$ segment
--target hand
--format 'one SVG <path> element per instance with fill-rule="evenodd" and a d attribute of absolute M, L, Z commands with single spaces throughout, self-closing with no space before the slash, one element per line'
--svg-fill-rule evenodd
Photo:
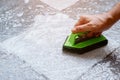
<path fill-rule="evenodd" d="M 100 35 L 101 33 L 109 28 L 113 25 L 112 16 L 106 13 L 102 14 L 92 15 L 84 15 L 80 17 L 80 18 L 72 30 L 72 33 L 76 33 L 89 31 L 88 35 L 86 36 L 91 37 L 96 36 L 96 37 Z"/>

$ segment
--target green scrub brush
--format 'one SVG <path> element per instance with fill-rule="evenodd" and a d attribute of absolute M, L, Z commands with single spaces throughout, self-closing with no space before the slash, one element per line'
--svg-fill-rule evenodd
<path fill-rule="evenodd" d="M 99 37 L 94 37 L 90 38 L 86 37 L 86 34 L 90 33 L 88 32 L 84 32 L 75 34 L 71 33 L 67 38 L 63 45 L 63 49 L 64 51 L 68 51 L 76 53 L 80 53 L 81 54 L 95 49 L 106 45 L 108 42 L 108 41 L 103 35 L 97 36 Z"/>

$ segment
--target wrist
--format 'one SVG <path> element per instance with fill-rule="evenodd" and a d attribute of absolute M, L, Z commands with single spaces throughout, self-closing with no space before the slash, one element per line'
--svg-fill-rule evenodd
<path fill-rule="evenodd" d="M 116 22 L 116 19 L 115 18 L 111 13 L 107 12 L 102 14 L 104 15 L 104 16 L 107 22 L 112 23 Z"/>
<path fill-rule="evenodd" d="M 104 31 L 105 30 L 106 30 L 110 28 L 116 21 L 115 21 L 113 16 L 109 13 L 105 12 L 107 13 L 102 13 L 101 16 L 102 14 L 102 18 L 101 18 L 103 22 Z"/>
<path fill-rule="evenodd" d="M 119 11 L 120 7 L 120 2 L 116 4 L 112 9 L 107 12 L 108 14 L 112 16 L 114 21 L 118 21 L 120 18 L 120 9 Z"/>
<path fill-rule="evenodd" d="M 108 14 L 107 15 L 112 18 L 110 19 L 115 22 L 119 20 L 119 17 L 112 13 L 114 12 L 110 11 L 106 13 Z"/>

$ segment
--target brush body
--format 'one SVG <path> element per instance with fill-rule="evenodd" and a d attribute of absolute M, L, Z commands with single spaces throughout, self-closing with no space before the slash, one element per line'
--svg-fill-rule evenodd
<path fill-rule="evenodd" d="M 88 37 L 84 38 L 86 37 L 83 37 L 83 33 L 78 33 L 80 34 L 71 34 L 67 37 L 65 43 L 64 41 L 63 50 L 66 51 L 70 51 L 71 52 L 83 54 L 83 53 L 96 49 L 106 45 L 108 42 L 108 40 L 102 35 L 101 35 L 98 37 L 87 38 Z"/>

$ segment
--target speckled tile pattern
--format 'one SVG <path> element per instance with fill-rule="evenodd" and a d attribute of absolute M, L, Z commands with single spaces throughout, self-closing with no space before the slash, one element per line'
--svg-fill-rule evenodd
<path fill-rule="evenodd" d="M 118 2 L 120 2 L 120 0 L 70 0 L 72 1 L 66 0 L 51 0 L 54 1 L 53 3 L 46 0 L 8 0 L 1 0 L 0 3 L 0 80 L 120 80 L 120 68 L 119 70 L 120 62 L 119 57 L 120 49 L 120 38 L 119 40 L 120 34 L 119 35 L 120 29 L 120 21 L 117 22 L 112 28 L 108 30 L 103 33 L 107 38 L 109 41 L 108 45 L 104 47 L 91 51 L 83 55 L 76 54 L 63 52 L 62 50 L 62 46 L 67 35 L 71 33 L 70 31 L 81 14 L 90 14 L 101 13 L 110 9 L 114 5 Z M 58 5 L 54 4 L 55 2 L 60 4 Z M 61 3 L 65 3 L 63 4 L 61 6 Z"/>
<path fill-rule="evenodd" d="M 35 17 L 35 22 L 32 27 L 25 31 L 24 33 L 12 38 L 5 40 L 2 44 L 4 48 L 8 50 L 8 52 L 12 53 L 18 56 L 22 59 L 29 63 L 36 71 L 41 72 L 41 71 L 51 79 L 54 80 L 64 80 L 68 78 L 69 79 L 74 79 L 74 74 L 78 75 L 84 72 L 88 69 L 94 64 L 99 61 L 107 55 L 108 55 L 108 53 L 112 51 L 118 46 L 116 42 L 114 41 L 110 41 L 110 38 L 108 46 L 105 47 L 91 52 L 89 52 L 87 53 L 92 55 L 81 55 L 83 56 L 78 55 L 74 56 L 68 55 L 64 52 L 62 50 L 62 46 L 64 42 L 65 38 L 63 36 L 65 36 L 66 37 L 68 34 L 67 30 L 71 29 L 74 24 L 75 20 L 71 19 L 67 16 L 59 13 L 59 14 L 48 16 L 42 16 L 40 15 Z M 74 73 L 69 74 L 71 70 Z M 61 34 L 59 36 L 59 33 L 63 33 Z M 48 36 L 49 34 L 53 36 Z M 67 26 L 69 27 L 66 27 Z M 79 70 L 81 71 L 78 71 Z"/>
<path fill-rule="evenodd" d="M 76 3 L 78 0 L 40 0 L 43 2 L 56 9 L 61 10 L 66 8 Z"/>
<path fill-rule="evenodd" d="M 115 1 L 109 0 L 79 0 L 77 3 L 69 7 L 62 10 L 63 13 L 70 15 L 70 17 L 77 19 L 76 18 L 78 19 L 80 15 L 85 14 L 92 14 L 101 13 L 107 11 L 113 7 L 113 5 L 114 5 L 118 2 L 120 1 L 118 0 L 113 0 Z"/>
<path fill-rule="evenodd" d="M 8 52 L 4 50 L 4 49 L 0 47 L 0 80 L 48 80 L 48 79 L 44 74 L 40 73 L 38 73 L 32 69 L 30 65 L 25 62 L 24 60 L 20 60 L 20 58 L 12 54 L 8 54 Z"/>
<path fill-rule="evenodd" d="M 120 78 L 120 66 L 119 68 L 120 64 L 120 57 L 119 59 L 120 51 L 120 47 L 119 47 L 114 50 L 102 60 L 99 62 L 95 64 L 90 68 L 92 69 L 90 69 L 84 73 L 78 78 L 76 79 L 79 80 L 119 80 Z"/>
<path fill-rule="evenodd" d="M 36 17 L 34 16 L 39 14 L 44 15 L 51 14 L 51 15 L 56 13 L 57 11 L 54 9 L 43 3 L 38 0 L 34 1 L 30 1 L 29 3 L 25 4 L 24 1 L 18 0 L 17 2 L 16 0 L 12 1 L 13 0 L 6 1 L 2 0 L 4 1 L 1 1 L 0 5 L 2 6 L 2 5 L 4 6 L 0 8 L 0 41 L 4 41 L 4 40 L 13 36 L 15 36 L 22 32 L 23 32 L 27 27 L 28 29 L 33 22 L 33 18 Z M 8 3 L 5 3 L 6 2 Z M 12 3 L 14 4 L 11 4 Z"/>

